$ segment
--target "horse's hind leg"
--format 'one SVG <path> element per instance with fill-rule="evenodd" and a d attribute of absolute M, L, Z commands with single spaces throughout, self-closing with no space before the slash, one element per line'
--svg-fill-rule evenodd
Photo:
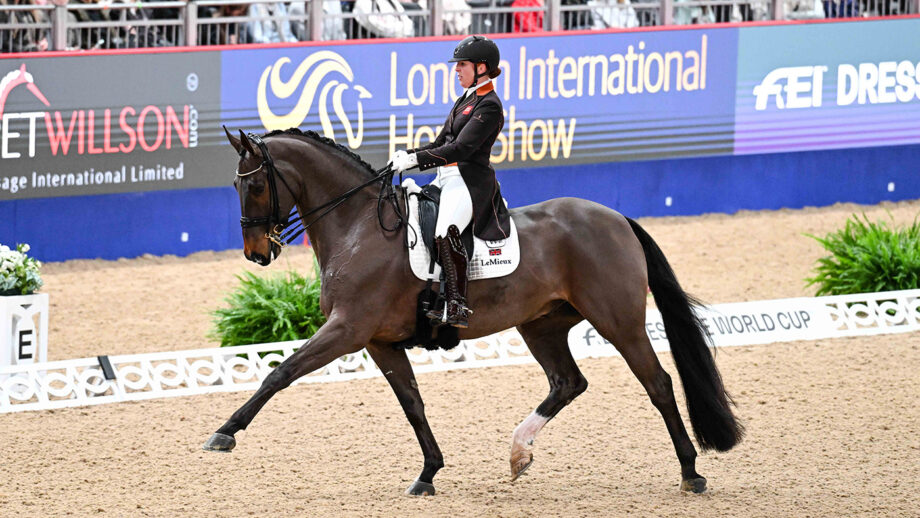
<path fill-rule="evenodd" d="M 533 462 L 532 445 L 537 434 L 552 418 L 575 398 L 586 390 L 588 384 L 578 368 L 570 352 L 567 340 L 568 332 L 573 325 L 583 319 L 568 303 L 562 303 L 559 307 L 545 316 L 517 327 L 532 354 L 545 371 L 550 387 L 550 393 L 546 398 L 515 430 L 513 435 L 510 461 L 511 465 L 512 481 L 519 477 Z"/>
<path fill-rule="evenodd" d="M 614 318 L 598 318 L 594 315 L 586 317 L 602 336 L 614 345 L 645 389 L 651 401 L 662 416 L 673 443 L 681 466 L 682 476 L 681 489 L 698 493 L 704 492 L 706 488 L 706 480 L 695 471 L 696 451 L 681 419 L 675 399 L 671 378 L 662 367 L 645 332 L 644 323 L 644 306 L 640 316 L 634 315 L 616 315 L 621 317 L 619 321 Z"/>
<path fill-rule="evenodd" d="M 443 458 L 424 413 L 424 406 L 415 377 L 405 351 L 394 349 L 390 344 L 370 344 L 368 348 L 369 353 L 388 381 L 416 434 L 424 455 L 424 468 L 418 479 L 406 490 L 406 494 L 417 496 L 430 496 L 436 494 L 432 479 L 438 470 L 444 466 Z"/>

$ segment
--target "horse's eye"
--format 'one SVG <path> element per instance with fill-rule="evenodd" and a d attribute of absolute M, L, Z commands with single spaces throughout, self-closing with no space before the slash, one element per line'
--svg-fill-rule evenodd
<path fill-rule="evenodd" d="M 264 192 L 265 188 L 265 184 L 260 182 L 258 183 L 254 183 L 250 185 L 250 191 L 255 195 L 260 195 Z"/>

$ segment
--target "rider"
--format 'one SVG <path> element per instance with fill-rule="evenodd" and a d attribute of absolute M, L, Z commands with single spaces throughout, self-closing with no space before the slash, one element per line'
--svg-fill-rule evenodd
<path fill-rule="evenodd" d="M 504 124 L 503 108 L 491 82 L 502 72 L 499 67 L 500 53 L 495 43 L 484 36 L 474 35 L 464 39 L 454 48 L 452 60 L 461 86 L 466 89 L 453 106 L 440 133 L 433 142 L 414 150 L 395 152 L 391 159 L 392 168 L 398 173 L 417 166 L 422 170 L 438 167 L 435 183 L 442 189 L 435 234 L 438 254 L 444 274 L 446 298 L 446 315 L 430 311 L 429 317 L 457 327 L 467 328 L 470 311 L 466 301 L 467 257 L 459 235 L 472 220 L 474 234 L 482 240 L 499 240 L 507 238 L 510 232 L 510 220 L 490 160 L 491 149 Z"/>

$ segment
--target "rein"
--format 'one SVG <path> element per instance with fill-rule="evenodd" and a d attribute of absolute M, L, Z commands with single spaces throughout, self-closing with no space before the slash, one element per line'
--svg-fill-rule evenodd
<path fill-rule="evenodd" d="M 246 177 L 263 169 L 267 171 L 272 210 L 271 216 L 250 218 L 245 216 L 240 218 L 240 225 L 244 228 L 268 224 L 270 231 L 264 236 L 278 246 L 283 247 L 291 243 L 306 231 L 312 225 L 317 222 L 364 188 L 378 181 L 383 181 L 378 198 L 378 220 L 384 231 L 395 231 L 406 223 L 406 218 L 399 209 L 395 191 L 392 187 L 393 172 L 390 164 L 376 171 L 371 179 L 304 213 L 300 213 L 296 203 L 292 213 L 281 219 L 275 176 L 279 177 L 292 196 L 296 199 L 293 191 L 275 166 L 265 142 L 257 135 L 249 133 L 248 138 L 258 146 L 263 156 L 263 162 L 257 169 L 244 173 L 236 173 L 238 177 Z M 397 217 L 397 222 L 391 229 L 383 224 L 382 207 L 384 200 L 389 201 Z M 325 210 L 308 223 L 304 224 L 304 219 L 324 209 Z M 296 209 L 298 216 L 290 219 Z M 300 227 L 286 228 L 299 223 Z"/>

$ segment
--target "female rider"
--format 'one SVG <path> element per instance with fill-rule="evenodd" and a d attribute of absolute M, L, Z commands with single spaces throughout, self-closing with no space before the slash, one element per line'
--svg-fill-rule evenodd
<path fill-rule="evenodd" d="M 392 168 L 398 173 L 417 166 L 422 170 L 438 167 L 435 183 L 442 189 L 435 234 L 438 254 L 444 275 L 446 312 L 429 312 L 428 318 L 465 329 L 471 312 L 466 302 L 467 269 L 466 253 L 460 238 L 461 232 L 472 222 L 474 235 L 484 240 L 504 240 L 510 232 L 510 221 L 490 160 L 491 149 L 504 124 L 503 108 L 491 82 L 502 72 L 499 67 L 500 53 L 495 43 L 483 36 L 473 35 L 461 41 L 454 50 L 452 60 L 461 86 L 466 89 L 453 106 L 440 133 L 433 142 L 414 150 L 396 152 L 391 159 Z"/>

